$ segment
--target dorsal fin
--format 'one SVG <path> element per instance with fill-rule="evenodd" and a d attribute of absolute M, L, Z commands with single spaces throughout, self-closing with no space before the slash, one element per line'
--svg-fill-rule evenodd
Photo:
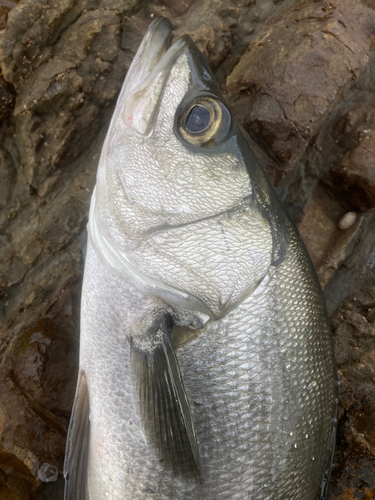
<path fill-rule="evenodd" d="M 199 454 L 189 404 L 182 381 L 180 370 L 170 338 L 167 322 L 163 318 L 152 330 L 147 333 L 147 341 L 138 342 L 133 338 L 132 343 L 132 372 L 142 420 L 147 440 L 159 450 L 161 460 L 166 468 L 172 469 L 176 474 L 186 477 L 198 477 L 200 473 Z"/>
<path fill-rule="evenodd" d="M 85 373 L 82 369 L 79 373 L 75 398 L 67 438 L 66 450 L 64 467 L 65 489 L 64 500 L 89 500 L 87 485 L 87 473 L 88 451 L 90 426 L 89 415 L 89 395 Z"/>

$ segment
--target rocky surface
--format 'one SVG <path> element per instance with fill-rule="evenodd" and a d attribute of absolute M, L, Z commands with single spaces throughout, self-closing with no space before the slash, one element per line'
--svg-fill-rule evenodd
<path fill-rule="evenodd" d="M 362 217 L 355 212 L 347 212 L 338 200 L 325 191 L 320 185 L 318 185 L 306 210 L 302 221 L 297 224 L 298 229 L 309 251 L 313 263 L 318 275 L 322 288 L 324 288 L 348 255 L 352 252 L 354 242 L 362 223 Z"/>
<path fill-rule="evenodd" d="M 0 385 L 2 389 L 0 396 L 1 434 L 2 439 L 0 458 L 3 481 L 0 485 L 0 498 L 28 498 L 27 494 L 34 494 L 42 482 L 56 481 L 65 452 L 65 441 L 77 374 L 79 335 L 79 300 L 81 284 L 80 278 L 72 278 L 66 282 L 50 306 L 41 312 L 34 322 L 20 329 L 2 361 L 0 372 Z"/>
<path fill-rule="evenodd" d="M 174 23 L 176 38 L 188 32 L 209 61 L 230 106 L 304 237 L 323 287 L 332 321 L 341 384 L 338 443 L 330 499 L 366 499 L 374 497 L 375 415 L 375 291 L 375 106 L 375 4 L 369 0 L 278 0 L 164 0 L 143 2 L 136 0 L 23 0 L 19 3 L 7 0 L 0 1 L 0 462 L 0 499 L 5 500 L 62 500 L 63 483 L 61 477 L 66 433 L 77 371 L 79 294 L 83 265 L 87 213 L 102 141 L 123 78 L 152 16 L 163 15 Z"/>
<path fill-rule="evenodd" d="M 273 167 L 266 169 L 274 183 L 279 184 L 283 178 L 293 167 L 328 114 L 362 72 L 368 61 L 371 42 L 369 36 L 373 27 L 374 13 L 359 2 L 349 0 L 312 2 L 308 0 L 297 2 L 284 10 L 282 16 L 274 15 L 265 23 L 263 33 L 249 47 L 227 78 L 228 99 L 241 122 L 249 132 L 260 144 L 272 160 Z"/>
<path fill-rule="evenodd" d="M 375 452 L 375 297 L 375 287 L 373 281 L 371 286 L 365 286 L 354 294 L 348 296 L 336 311 L 332 319 L 332 326 L 335 344 L 335 351 L 340 383 L 339 396 L 340 401 L 338 443 L 335 460 L 337 465 L 332 478 L 332 500 L 341 498 L 344 491 L 347 499 L 370 499 L 375 497 L 375 490 L 374 460 Z"/>

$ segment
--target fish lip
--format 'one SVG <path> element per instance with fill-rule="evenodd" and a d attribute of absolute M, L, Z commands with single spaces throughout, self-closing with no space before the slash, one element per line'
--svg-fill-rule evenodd
<path fill-rule="evenodd" d="M 128 71 L 125 82 L 126 90 L 126 97 L 138 91 L 145 79 L 152 71 L 156 65 L 164 56 L 172 44 L 174 33 L 172 25 L 168 19 L 162 18 L 156 18 L 150 25 L 147 31 Z"/>
<path fill-rule="evenodd" d="M 173 27 L 170 21 L 164 18 L 158 18 L 151 23 L 129 68 L 120 92 L 103 148 L 105 158 L 117 145 L 122 143 L 126 135 L 137 134 L 146 137 L 154 124 L 159 107 L 160 99 L 164 89 L 166 81 L 175 60 L 187 45 L 186 40 L 180 39 L 172 45 L 173 33 Z M 144 94 L 158 76 L 163 79 L 158 94 L 149 107 Z M 142 118 L 143 111 L 147 112 L 148 116 L 144 123 L 134 123 L 133 118 L 134 114 Z"/>
<path fill-rule="evenodd" d="M 128 71 L 120 97 L 122 105 L 122 121 L 125 126 L 125 134 L 137 133 L 143 136 L 148 136 L 154 125 L 158 112 L 165 85 L 175 61 L 189 44 L 189 37 L 182 37 L 172 45 L 173 29 L 169 20 L 162 18 L 154 21 L 149 28 Z"/>

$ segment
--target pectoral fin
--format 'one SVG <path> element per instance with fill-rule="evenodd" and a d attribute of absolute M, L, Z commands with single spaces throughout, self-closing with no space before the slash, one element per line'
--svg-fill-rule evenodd
<path fill-rule="evenodd" d="M 138 397 L 141 416 L 147 440 L 160 451 L 160 460 L 166 468 L 172 469 L 176 474 L 188 477 L 199 477 L 199 456 L 189 404 L 184 388 L 178 363 L 171 343 L 168 326 L 163 319 L 153 330 L 147 333 L 147 342 L 132 340 L 132 367 L 136 393 Z"/>
<path fill-rule="evenodd" d="M 90 425 L 89 418 L 89 397 L 86 379 L 84 371 L 80 371 L 78 378 L 76 393 L 68 433 L 64 466 L 65 488 L 64 500 L 89 500 L 87 486 L 87 473 L 88 451 Z"/>

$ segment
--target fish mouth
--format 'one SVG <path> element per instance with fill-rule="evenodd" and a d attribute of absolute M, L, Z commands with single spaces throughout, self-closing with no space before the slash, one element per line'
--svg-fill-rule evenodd
<path fill-rule="evenodd" d="M 166 79 L 167 79 L 174 61 L 186 46 L 186 39 L 180 39 L 172 45 L 174 33 L 172 25 L 169 20 L 162 18 L 152 21 L 128 71 L 120 97 L 122 101 L 122 120 L 127 129 L 127 133 L 136 133 L 147 136 L 154 124 Z"/>
<path fill-rule="evenodd" d="M 145 87 L 149 82 L 152 71 L 172 44 L 174 35 L 173 28 L 169 20 L 164 18 L 160 18 L 154 20 L 150 25 L 134 58 L 127 74 L 125 82 L 126 89 L 126 96 L 133 94 Z M 147 78 L 147 84 L 145 81 Z"/>

